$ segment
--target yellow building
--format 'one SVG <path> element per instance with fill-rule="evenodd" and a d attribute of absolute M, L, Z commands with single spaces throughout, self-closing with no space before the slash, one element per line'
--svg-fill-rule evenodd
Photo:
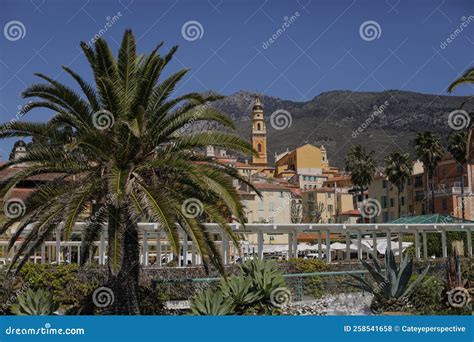
<path fill-rule="evenodd" d="M 387 178 L 382 174 L 377 174 L 368 188 L 368 193 L 369 199 L 376 199 L 380 204 L 380 214 L 371 220 L 375 223 L 383 223 L 392 221 L 399 218 L 398 211 L 398 190 L 396 186 L 389 182 Z M 423 166 L 421 162 L 417 161 L 413 164 L 412 176 L 404 186 L 400 194 L 400 206 L 401 211 L 400 216 L 417 215 L 422 215 L 422 205 L 424 198 L 423 175 Z"/>
<path fill-rule="evenodd" d="M 298 184 L 302 190 L 307 190 L 320 187 L 322 186 L 323 182 L 327 180 L 327 175 L 324 174 L 324 170 L 329 169 L 326 149 L 323 145 L 319 148 L 310 144 L 306 144 L 291 151 L 287 150 L 286 152 L 276 155 L 275 170 L 275 177 L 291 179 L 293 184 Z"/>
<path fill-rule="evenodd" d="M 258 156 L 252 156 L 252 164 L 260 166 L 267 166 L 267 145 L 266 128 L 264 120 L 263 106 L 262 105 L 259 97 L 257 96 L 253 107 L 252 114 L 252 132 L 251 141 L 253 148 L 258 152 Z"/>
<path fill-rule="evenodd" d="M 353 198 L 352 194 L 328 188 L 317 188 L 312 190 L 303 192 L 301 194 L 303 210 L 303 223 L 345 223 L 343 214 L 354 210 Z"/>

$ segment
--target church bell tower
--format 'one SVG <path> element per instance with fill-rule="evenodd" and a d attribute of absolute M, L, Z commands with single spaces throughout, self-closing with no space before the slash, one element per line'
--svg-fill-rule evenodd
<path fill-rule="evenodd" d="M 267 150 L 266 133 L 266 129 L 264 120 L 263 107 L 260 99 L 258 95 L 255 99 L 254 105 L 252 111 L 252 133 L 251 140 L 253 148 L 258 152 L 258 156 L 252 157 L 252 164 L 259 166 L 267 166 Z"/>

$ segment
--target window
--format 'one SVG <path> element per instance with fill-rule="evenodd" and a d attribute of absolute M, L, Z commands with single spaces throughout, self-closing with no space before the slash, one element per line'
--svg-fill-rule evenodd
<path fill-rule="evenodd" d="M 327 192 L 328 198 L 329 199 L 331 199 L 333 194 L 329 192 L 328 194 Z"/>
<path fill-rule="evenodd" d="M 264 203 L 265 202 L 261 201 L 259 203 L 259 208 L 258 209 L 259 211 L 263 211 L 264 209 Z"/>
<path fill-rule="evenodd" d="M 259 153 L 262 152 L 262 147 L 260 143 L 257 145 L 257 149 Z"/>
<path fill-rule="evenodd" d="M 421 175 L 417 176 L 415 178 L 414 186 L 417 187 L 422 187 L 423 185 L 423 180 Z"/>
<path fill-rule="evenodd" d="M 403 195 L 401 198 L 401 205 L 404 206 L 405 206 L 405 198 Z"/>
<path fill-rule="evenodd" d="M 416 191 L 415 194 L 415 201 L 423 201 L 425 197 L 424 192 L 425 191 Z"/>
<path fill-rule="evenodd" d="M 447 200 L 448 199 L 444 198 L 442 200 L 442 206 L 443 210 L 447 210 L 448 208 Z"/>
<path fill-rule="evenodd" d="M 381 198 L 382 206 L 383 209 L 387 208 L 387 200 L 386 196 L 382 196 Z"/>
<path fill-rule="evenodd" d="M 331 213 L 333 212 L 333 205 L 328 205 L 328 212 Z"/>
<path fill-rule="evenodd" d="M 384 189 L 387 188 L 388 181 L 387 180 L 383 180 L 382 185 L 382 186 Z"/>
<path fill-rule="evenodd" d="M 269 204 L 269 211 L 274 211 L 274 204 L 275 203 L 271 202 Z"/>
<path fill-rule="evenodd" d="M 261 131 L 259 130 L 261 130 L 261 125 L 259 122 L 257 125 L 257 130 Z"/>
<path fill-rule="evenodd" d="M 388 220 L 388 213 L 386 212 L 381 213 L 384 215 L 382 216 L 383 222 L 387 222 Z"/>
<path fill-rule="evenodd" d="M 392 207 L 393 209 L 394 205 L 394 199 L 392 198 L 390 198 L 390 207 Z"/>
<path fill-rule="evenodd" d="M 308 197 L 310 201 L 314 201 L 314 193 L 309 193 L 309 196 Z"/>
<path fill-rule="evenodd" d="M 284 192 L 282 191 L 280 191 L 280 198 L 284 198 Z"/>

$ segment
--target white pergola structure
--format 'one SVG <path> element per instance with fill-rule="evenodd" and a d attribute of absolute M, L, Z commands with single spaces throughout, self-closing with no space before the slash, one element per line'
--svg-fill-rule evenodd
<path fill-rule="evenodd" d="M 345 260 L 350 260 L 351 252 L 356 249 L 358 258 L 363 259 L 363 251 L 371 253 L 373 257 L 377 257 L 377 252 L 384 248 L 401 251 L 408 245 L 403 243 L 403 235 L 414 235 L 415 254 L 417 259 L 427 259 L 427 234 L 440 234 L 442 247 L 441 254 L 443 258 L 447 258 L 448 252 L 446 232 L 462 232 L 466 234 L 467 242 L 467 256 L 472 257 L 472 232 L 474 228 L 474 224 L 324 224 L 248 224 L 244 226 L 234 222 L 231 226 L 235 234 L 242 236 L 244 241 L 250 235 L 254 234 L 257 238 L 257 246 L 256 257 L 264 258 L 264 234 L 288 234 L 287 257 L 298 257 L 298 234 L 311 232 L 317 234 L 316 244 L 315 248 L 320 256 L 324 254 L 327 262 L 331 262 L 331 234 L 337 234 L 345 236 Z M 141 251 L 141 264 L 149 267 L 149 256 L 156 256 L 156 261 L 154 265 L 160 267 L 163 263 L 163 254 L 166 260 L 173 260 L 173 256 L 165 233 L 158 223 L 138 223 Z M 45 263 L 56 263 L 71 260 L 71 253 L 75 252 L 80 258 L 81 241 L 60 241 L 61 224 L 57 229 L 52 241 L 45 241 L 31 261 Z M 228 237 L 216 224 L 206 224 L 207 228 L 217 237 L 216 242 L 220 247 L 224 264 L 233 263 L 241 254 Z M 202 263 L 193 243 L 182 230 L 180 236 L 181 253 L 178 259 L 182 259 L 182 265 L 198 265 Z M 106 229 L 104 229 L 99 240 L 94 243 L 99 248 L 95 257 L 100 265 L 105 264 L 107 259 L 107 242 Z M 84 223 L 77 222 L 74 231 L 79 234 Z M 0 246 L 3 250 L 5 256 L 7 241 L 0 241 Z M 22 241 L 18 241 L 15 245 L 13 253 L 17 245 Z M 421 255 L 421 246 L 423 246 L 423 255 Z M 399 241 L 392 241 L 394 237 Z M 61 255 L 65 251 L 66 257 Z M 341 250 L 340 246 L 336 249 Z"/>

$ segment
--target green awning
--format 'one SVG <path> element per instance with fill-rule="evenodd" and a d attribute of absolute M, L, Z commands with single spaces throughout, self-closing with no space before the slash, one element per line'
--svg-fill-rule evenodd
<path fill-rule="evenodd" d="M 388 223 L 401 224 L 438 224 L 461 223 L 473 223 L 474 221 L 464 220 L 450 215 L 437 214 L 429 215 L 406 216 L 396 219 Z"/>

